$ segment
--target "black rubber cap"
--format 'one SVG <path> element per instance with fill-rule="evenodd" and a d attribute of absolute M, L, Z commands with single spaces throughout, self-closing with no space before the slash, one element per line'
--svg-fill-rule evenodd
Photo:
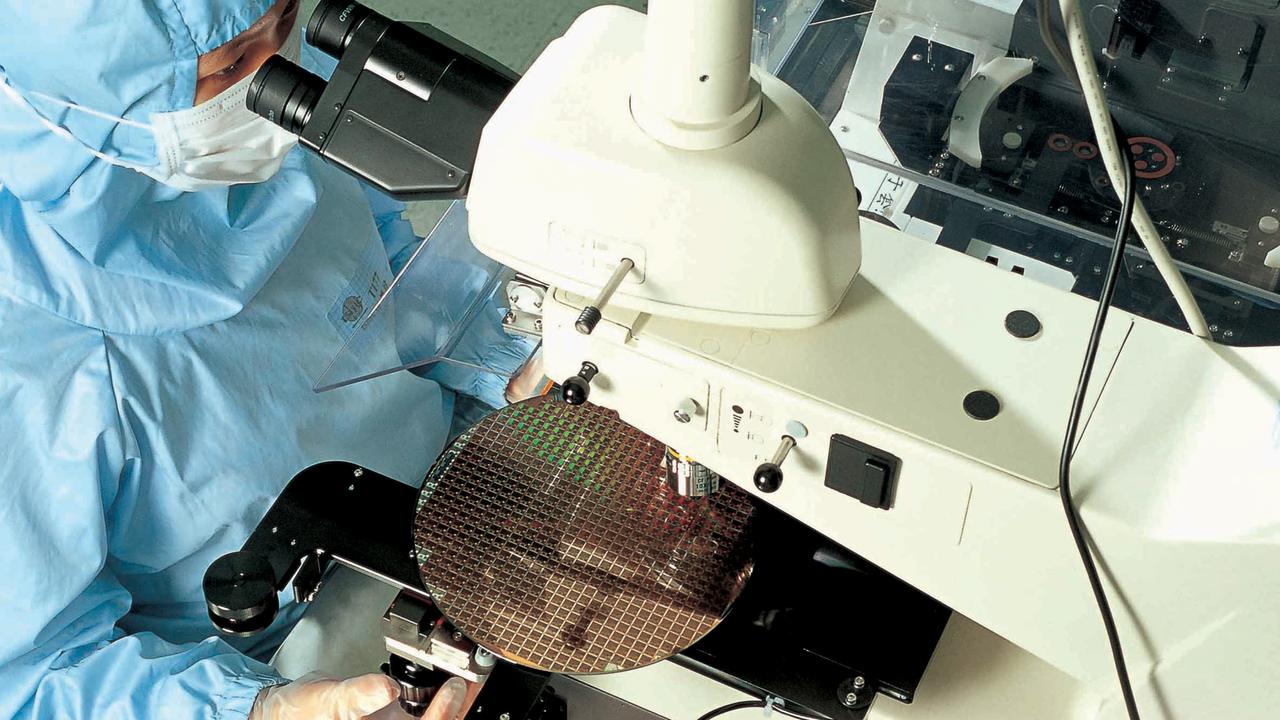
<path fill-rule="evenodd" d="M 273 571 L 268 561 L 263 556 L 238 550 L 218 558 L 207 570 L 203 580 L 203 588 L 210 619 L 221 632 L 243 636 L 265 630 L 274 619 L 279 607 Z"/>
<path fill-rule="evenodd" d="M 969 393 L 964 399 L 963 404 L 964 411 L 972 418 L 981 421 L 988 421 L 995 418 L 1001 410 L 1000 400 L 993 394 L 983 389 Z"/>
<path fill-rule="evenodd" d="M 597 308 L 593 306 L 587 306 L 581 313 L 574 326 L 580 334 L 590 335 L 598 324 L 602 317 L 601 311 Z"/>
<path fill-rule="evenodd" d="M 769 493 L 777 491 L 781 486 L 783 479 L 783 474 L 781 468 L 776 464 L 770 462 L 761 464 L 756 470 L 753 478 L 755 486 L 762 492 Z"/>
<path fill-rule="evenodd" d="M 1005 321 L 1005 328 L 1013 336 L 1020 339 L 1030 339 L 1039 335 L 1042 329 L 1042 325 L 1037 316 L 1026 310 L 1014 310 L 1007 315 Z"/>

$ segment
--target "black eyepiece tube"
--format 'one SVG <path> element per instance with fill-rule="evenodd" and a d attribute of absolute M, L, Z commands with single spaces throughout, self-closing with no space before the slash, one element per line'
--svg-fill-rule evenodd
<path fill-rule="evenodd" d="M 332 57 L 339 58 L 346 49 L 356 31 L 365 20 L 371 17 L 382 17 L 374 11 L 356 2 L 349 0 L 322 0 L 309 19 L 305 32 L 307 42 Z"/>
<path fill-rule="evenodd" d="M 262 65 L 251 82 L 247 95 L 247 107 L 251 111 L 294 134 L 300 134 L 310 119 L 326 86 L 326 81 L 280 56 L 273 56 Z"/>

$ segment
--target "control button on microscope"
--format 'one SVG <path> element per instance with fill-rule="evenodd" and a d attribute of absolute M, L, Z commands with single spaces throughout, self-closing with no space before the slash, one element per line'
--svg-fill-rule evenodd
<path fill-rule="evenodd" d="M 879 458 L 870 458 L 865 461 L 862 485 L 859 500 L 865 504 L 875 507 L 882 508 L 886 507 L 892 478 L 893 469 L 889 462 Z"/>
<path fill-rule="evenodd" d="M 896 484 L 902 463 L 896 456 L 855 439 L 840 435 L 833 435 L 829 447 L 825 481 L 825 486 L 873 508 L 888 510 L 893 507 Z"/>

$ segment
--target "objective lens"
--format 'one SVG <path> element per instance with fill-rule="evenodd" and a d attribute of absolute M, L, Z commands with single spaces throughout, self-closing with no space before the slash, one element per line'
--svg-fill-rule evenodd
<path fill-rule="evenodd" d="M 350 0 L 323 0 L 317 7 L 308 22 L 305 33 L 306 41 L 331 57 L 340 58 L 345 50 L 356 30 L 366 18 L 378 15 L 373 10 Z"/>
<path fill-rule="evenodd" d="M 300 134 L 309 121 L 326 85 L 326 81 L 280 56 L 273 56 L 262 65 L 251 82 L 247 95 L 247 105 L 248 109 L 291 133 Z"/>

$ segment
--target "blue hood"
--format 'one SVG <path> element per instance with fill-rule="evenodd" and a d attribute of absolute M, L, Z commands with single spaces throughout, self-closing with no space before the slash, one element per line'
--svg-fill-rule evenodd
<path fill-rule="evenodd" d="M 300 150 L 294 152 L 277 175 L 267 182 L 187 194 L 173 190 L 143 175 L 99 160 L 78 144 L 49 132 L 29 111 L 0 95 L 0 287 L 0 293 L 51 311 L 77 323 L 115 333 L 151 334 L 205 325 L 235 315 L 254 296 L 292 248 L 311 215 L 320 191 L 305 172 Z M 43 3 L 0 0 L 6 21 L 0 24 L 0 75 L 46 117 L 66 127 L 82 143 L 140 164 L 156 164 L 153 141 L 147 130 L 63 109 L 34 95 L 40 93 L 145 124 L 150 114 L 191 107 L 198 56 L 227 42 L 263 16 L 272 0 L 107 0 Z"/>

